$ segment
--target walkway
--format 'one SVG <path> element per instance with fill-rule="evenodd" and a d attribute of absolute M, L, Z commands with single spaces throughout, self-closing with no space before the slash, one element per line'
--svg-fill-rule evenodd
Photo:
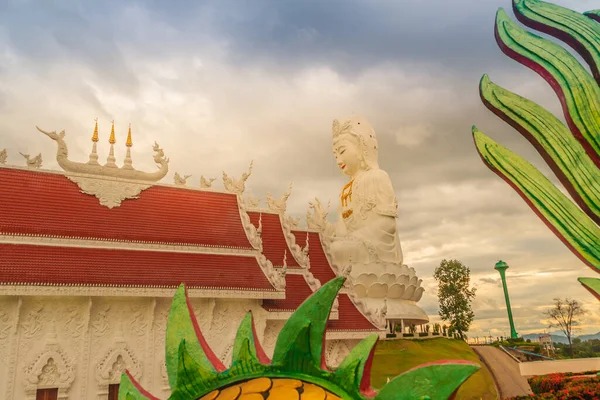
<path fill-rule="evenodd" d="M 472 346 L 472 349 L 477 353 L 493 375 L 499 390 L 502 399 L 517 396 L 525 396 L 531 394 L 532 392 L 526 379 L 520 375 L 519 365 L 516 361 L 500 349 L 490 346 Z"/>

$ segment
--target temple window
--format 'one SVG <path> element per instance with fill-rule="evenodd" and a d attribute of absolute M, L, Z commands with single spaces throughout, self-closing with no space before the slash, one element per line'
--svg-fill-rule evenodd
<path fill-rule="evenodd" d="M 119 388 L 119 384 L 110 384 L 108 387 L 108 400 L 118 400 Z"/>
<path fill-rule="evenodd" d="M 58 398 L 58 388 L 46 388 L 44 389 L 38 389 L 36 393 L 36 400 L 57 400 Z"/>

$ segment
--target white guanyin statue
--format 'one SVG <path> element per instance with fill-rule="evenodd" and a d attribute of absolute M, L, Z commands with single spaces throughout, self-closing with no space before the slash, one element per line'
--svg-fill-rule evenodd
<path fill-rule="evenodd" d="M 428 317 L 416 304 L 421 298 L 424 291 L 414 269 L 403 264 L 403 255 L 399 238 L 397 224 L 398 204 L 391 180 L 387 173 L 378 166 L 378 144 L 375 131 L 365 118 L 358 116 L 352 116 L 341 120 L 334 120 L 333 125 L 333 151 L 338 167 L 349 178 L 349 182 L 342 188 L 338 207 L 339 218 L 332 236 L 327 235 L 332 259 L 339 271 L 349 271 L 355 294 L 375 313 L 385 313 L 390 329 L 397 325 L 423 324 L 428 322 Z"/>
<path fill-rule="evenodd" d="M 333 151 L 338 167 L 351 179 L 343 188 L 340 195 L 339 214 L 340 219 L 336 226 L 335 237 L 331 247 L 332 255 L 338 264 L 380 262 L 402 264 L 403 259 L 401 246 L 397 231 L 397 201 L 391 181 L 387 173 L 378 166 L 378 147 L 375 131 L 363 117 L 353 116 L 341 123 L 337 119 L 333 123 Z"/>

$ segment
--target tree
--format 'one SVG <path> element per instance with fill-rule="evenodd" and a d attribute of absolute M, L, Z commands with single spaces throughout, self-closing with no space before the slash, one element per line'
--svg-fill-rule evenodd
<path fill-rule="evenodd" d="M 570 356 L 573 357 L 573 351 L 572 334 L 574 327 L 580 324 L 579 318 L 585 314 L 585 311 L 582 306 L 577 300 L 554 298 L 554 303 L 553 307 L 544 313 L 551 320 L 550 327 L 558 327 L 566 336 L 569 344 Z"/>
<path fill-rule="evenodd" d="M 438 283 L 439 314 L 442 319 L 450 323 L 449 332 L 456 332 L 461 339 L 464 339 L 464 335 L 468 330 L 474 318 L 474 313 L 471 307 L 471 303 L 475 296 L 476 288 L 469 288 L 470 282 L 470 269 L 457 260 L 445 260 L 444 258 L 434 272 L 434 277 Z"/>

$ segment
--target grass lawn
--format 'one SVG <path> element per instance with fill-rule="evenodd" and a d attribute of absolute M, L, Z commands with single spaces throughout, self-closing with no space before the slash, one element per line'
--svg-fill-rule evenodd
<path fill-rule="evenodd" d="M 465 382 L 457 393 L 456 400 L 463 399 L 475 399 L 494 400 L 498 398 L 494 382 L 490 373 L 474 351 L 462 340 L 442 338 L 414 340 L 392 340 L 380 341 L 377 346 L 373 362 L 371 377 L 373 387 L 380 388 L 386 383 L 388 376 L 390 379 L 421 364 L 441 360 L 466 360 L 476 362 L 481 365 L 481 369 Z"/>

